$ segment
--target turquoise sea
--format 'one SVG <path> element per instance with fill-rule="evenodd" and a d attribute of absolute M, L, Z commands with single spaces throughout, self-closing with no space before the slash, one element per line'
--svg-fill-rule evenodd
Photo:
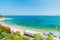
<path fill-rule="evenodd" d="M 53 31 L 59 31 L 60 33 L 60 16 L 4 16 L 7 18 L 14 18 L 11 20 L 7 20 L 3 22 L 10 24 L 14 25 L 12 24 L 23 26 L 27 28 L 32 29 L 41 30 L 39 29 L 49 31 L 55 30 Z"/>

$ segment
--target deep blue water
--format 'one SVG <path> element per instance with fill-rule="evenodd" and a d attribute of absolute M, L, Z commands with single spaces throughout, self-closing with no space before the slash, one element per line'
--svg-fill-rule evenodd
<path fill-rule="evenodd" d="M 8 18 L 13 18 L 13 20 L 8 20 L 4 22 L 12 24 L 20 25 L 33 28 L 53 28 L 57 26 L 58 27 L 60 27 L 60 16 L 4 16 Z"/>

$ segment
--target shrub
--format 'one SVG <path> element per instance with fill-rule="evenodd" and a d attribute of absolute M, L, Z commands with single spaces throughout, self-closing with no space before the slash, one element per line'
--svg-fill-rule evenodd
<path fill-rule="evenodd" d="M 35 34 L 34 35 L 34 40 L 40 40 L 40 38 L 41 34 L 37 34 L 39 33 Z"/>
<path fill-rule="evenodd" d="M 23 40 L 29 40 L 31 39 L 27 36 L 23 36 Z"/>
<path fill-rule="evenodd" d="M 48 36 L 47 40 L 54 40 L 53 36 L 50 34 L 48 34 Z"/>
<path fill-rule="evenodd" d="M 34 40 L 46 40 L 46 37 L 42 36 L 42 34 L 38 33 L 40 34 L 36 33 L 38 34 L 34 34 Z"/>

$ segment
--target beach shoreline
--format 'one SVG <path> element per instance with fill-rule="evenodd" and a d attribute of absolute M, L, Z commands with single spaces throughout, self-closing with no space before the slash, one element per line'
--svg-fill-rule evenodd
<path fill-rule="evenodd" d="M 11 28 L 11 31 L 22 31 L 22 32 L 26 30 L 30 30 L 30 29 L 28 29 L 23 26 L 19 26 L 19 25 L 10 25 L 10 24 L 6 24 L 7 23 L 1 22 L 1 25 L 6 26 Z M 34 31 L 35 32 L 36 31 L 36 32 L 48 32 L 41 29 L 40 31 L 37 31 L 37 30 L 31 30 L 31 31 Z M 53 32 L 53 33 L 57 34 L 56 32 L 50 31 L 50 32 Z M 60 33 L 60 32 L 59 33 Z M 60 34 L 59 35 L 60 35 Z"/>
<path fill-rule="evenodd" d="M 46 31 L 42 32 L 33 31 L 33 30 L 26 29 L 21 26 L 15 26 L 17 25 L 13 26 L 15 25 L 10 25 L 3 22 L 0 23 L 0 24 L 4 26 L 10 27 L 12 32 L 13 30 L 14 32 L 19 31 L 21 35 L 23 35 L 25 30 L 27 32 L 30 31 L 28 32 L 32 34 L 35 33 L 39 33 L 43 34 L 45 32 L 45 33 L 49 33 Z M 54 34 L 56 34 L 55 32 Z M 59 33 L 58 35 L 60 35 Z M 54 39 L 56 39 L 55 37 Z M 44 36 L 45 35 L 43 35 L 43 36 Z"/>

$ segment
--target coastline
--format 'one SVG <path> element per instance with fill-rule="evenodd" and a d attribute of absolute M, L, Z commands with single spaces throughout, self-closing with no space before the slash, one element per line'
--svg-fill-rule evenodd
<path fill-rule="evenodd" d="M 55 30 L 48 31 L 41 29 L 38 31 L 38 29 L 36 30 L 32 28 L 33 29 L 25 28 L 24 26 L 14 25 L 10 25 L 3 22 L 0 23 L 4 26 L 10 27 L 11 29 L 11 31 L 16 31 L 14 32 L 18 31 L 21 32 L 22 35 L 24 31 L 29 30 L 31 33 L 31 31 L 36 32 L 41 32 L 39 33 L 48 32 L 46 33 L 50 32 L 53 32 L 55 34 L 59 34 L 60 37 L 60 32 L 54 31 Z"/>
<path fill-rule="evenodd" d="M 44 36 L 43 33 L 48 33 L 47 31 L 44 31 L 44 30 L 43 31 L 34 31 L 34 30 L 30 30 L 22 27 L 22 26 L 16 26 L 16 25 L 14 26 L 14 25 L 10 25 L 3 22 L 1 22 L 1 25 L 6 26 L 11 28 L 11 31 L 17 32 L 16 31 L 19 31 L 21 35 L 24 35 L 24 30 L 27 34 L 30 34 L 31 33 L 33 35 L 34 33 L 41 33 Z M 60 34 L 55 32 L 55 33 L 53 32 L 54 34 L 59 36 Z M 57 38 L 53 38 L 58 40 Z M 60 39 L 59 39 L 60 40 Z"/>

